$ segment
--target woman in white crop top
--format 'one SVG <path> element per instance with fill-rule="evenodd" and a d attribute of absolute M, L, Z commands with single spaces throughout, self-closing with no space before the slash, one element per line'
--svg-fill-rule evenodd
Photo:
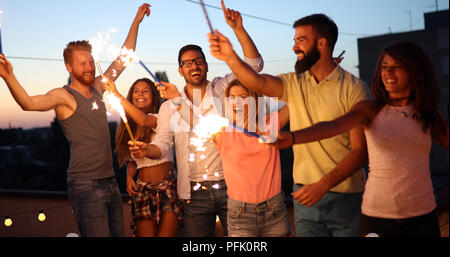
<path fill-rule="evenodd" d="M 386 47 L 378 59 L 375 75 L 371 87 L 374 100 L 360 102 L 354 105 L 347 114 L 332 121 L 318 123 L 308 128 L 293 132 L 280 133 L 278 141 L 273 144 L 276 148 L 284 148 L 291 145 L 316 141 L 343 133 L 357 126 L 363 126 L 366 136 L 370 170 L 362 200 L 361 235 L 376 233 L 381 236 L 441 236 L 436 211 L 436 203 L 432 186 L 429 165 L 432 140 L 437 141 L 449 152 L 449 132 L 447 123 L 439 110 L 439 91 L 432 63 L 420 47 L 410 42 L 397 42 Z M 310 185 L 311 190 L 319 191 L 324 188 L 336 186 L 327 182 L 322 181 Z M 338 177 L 343 180 L 352 174 L 339 174 L 336 169 L 328 175 Z M 318 199 L 301 199 L 307 204 L 314 204 Z"/>
<path fill-rule="evenodd" d="M 172 172 L 173 166 L 173 156 L 172 151 L 168 156 L 164 156 L 159 159 L 150 159 L 146 157 L 138 158 L 131 157 L 129 149 L 130 137 L 122 120 L 117 130 L 116 137 L 116 151 L 118 155 L 119 166 L 127 164 L 127 191 L 133 199 L 132 204 L 132 210 L 134 234 L 137 236 L 176 236 L 177 231 L 182 217 L 181 211 L 182 207 L 181 203 L 178 199 L 176 191 L 176 180 Z M 115 95 L 121 98 L 121 103 L 126 111 L 129 125 L 136 141 L 150 143 L 155 135 L 154 129 L 157 124 L 157 115 L 161 102 L 159 95 L 155 86 L 151 80 L 144 78 L 134 82 L 130 88 L 126 99 L 117 92 L 115 85 L 111 83 L 107 86 L 109 90 L 115 93 Z M 137 172 L 137 181 L 134 180 Z"/>

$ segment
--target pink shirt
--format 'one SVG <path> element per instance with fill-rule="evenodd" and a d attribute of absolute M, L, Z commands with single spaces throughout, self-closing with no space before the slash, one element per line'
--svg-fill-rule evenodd
<path fill-rule="evenodd" d="M 412 118 L 413 106 L 395 107 L 386 105 L 379 113 L 365 133 L 368 150 L 370 171 L 363 196 L 362 207 L 362 213 L 368 216 L 383 218 L 406 218 L 424 215 L 432 211 L 436 206 L 430 174 L 429 157 L 432 141 L 430 132 L 423 133 L 421 125 Z M 401 112 L 408 113 L 407 117 L 402 117 Z"/>
<path fill-rule="evenodd" d="M 259 203 L 269 199 L 281 192 L 281 171 L 279 150 L 272 148 L 267 148 L 262 144 L 258 142 L 258 138 L 249 136 L 242 132 L 225 132 L 224 130 L 219 138 L 217 145 L 219 151 L 222 159 L 223 170 L 228 190 L 227 191 L 229 197 L 235 200 L 250 203 Z M 277 120 L 278 115 L 274 115 Z M 274 122 L 277 126 L 279 122 Z"/>

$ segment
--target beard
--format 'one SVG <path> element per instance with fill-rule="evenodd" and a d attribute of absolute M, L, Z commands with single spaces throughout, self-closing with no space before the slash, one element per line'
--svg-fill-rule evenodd
<path fill-rule="evenodd" d="M 314 46 L 306 55 L 303 51 L 299 50 L 300 53 L 303 53 L 304 57 L 303 59 L 297 61 L 295 65 L 295 70 L 297 75 L 299 75 L 304 72 L 310 69 L 320 58 L 320 53 L 315 43 Z"/>
<path fill-rule="evenodd" d="M 72 75 L 72 80 L 76 80 L 80 82 L 82 84 L 88 86 L 92 86 L 94 83 L 95 79 L 95 75 L 93 72 L 92 75 L 88 77 L 83 75 L 85 74 L 83 73 L 76 73 L 74 72 L 70 75 Z"/>

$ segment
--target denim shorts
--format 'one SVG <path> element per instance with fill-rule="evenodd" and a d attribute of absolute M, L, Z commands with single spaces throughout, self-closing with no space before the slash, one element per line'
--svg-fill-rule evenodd
<path fill-rule="evenodd" d="M 227 218 L 228 224 L 228 235 L 231 237 L 264 237 L 287 236 L 290 234 L 290 230 L 287 210 L 285 202 L 284 193 L 282 192 L 263 202 L 256 204 L 239 201 L 229 198 L 228 201 L 228 214 Z"/>
<path fill-rule="evenodd" d="M 161 194 L 160 197 L 161 212 L 163 213 L 168 212 L 173 212 L 172 208 L 171 207 L 170 201 L 167 195 L 165 194 Z M 155 213 L 156 211 L 156 207 L 150 200 L 150 209 L 152 213 Z"/>

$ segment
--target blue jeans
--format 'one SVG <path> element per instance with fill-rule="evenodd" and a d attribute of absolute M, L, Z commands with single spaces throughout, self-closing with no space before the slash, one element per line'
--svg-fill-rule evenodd
<path fill-rule="evenodd" d="M 193 189 L 197 183 L 195 182 L 191 182 L 191 200 L 184 200 L 184 235 L 187 237 L 214 237 L 215 235 L 216 215 L 218 215 L 226 237 L 227 233 L 227 188 L 224 180 L 219 181 L 211 181 L 201 182 L 202 187 L 198 188 L 197 190 Z M 220 185 L 218 189 L 211 187 L 216 184 Z"/>
<path fill-rule="evenodd" d="M 228 201 L 228 232 L 230 237 L 265 237 L 288 236 L 290 232 L 287 208 L 286 207 L 284 193 L 282 192 L 265 201 L 256 204 L 239 201 L 229 198 Z"/>
<path fill-rule="evenodd" d="M 124 221 L 122 201 L 118 186 L 115 177 L 92 180 L 72 180 L 68 181 L 68 198 L 71 203 L 81 236 L 92 237 L 110 237 L 108 236 L 120 237 L 124 236 Z"/>
<path fill-rule="evenodd" d="M 317 203 L 310 207 L 303 206 L 294 199 L 294 221 L 296 233 L 296 236 L 301 237 L 356 237 L 360 234 L 359 230 L 361 210 L 362 193 L 358 193 L 348 194 L 331 192 L 327 192 Z M 293 186 L 293 192 L 295 192 L 301 188 L 301 185 L 295 184 Z"/>

